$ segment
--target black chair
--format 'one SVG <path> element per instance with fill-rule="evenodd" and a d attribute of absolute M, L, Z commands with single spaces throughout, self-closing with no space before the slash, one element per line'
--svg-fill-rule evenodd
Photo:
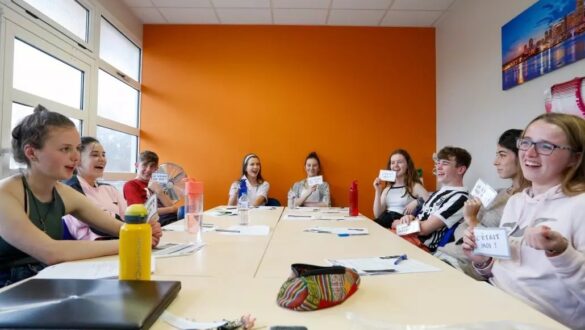
<path fill-rule="evenodd" d="M 281 205 L 280 201 L 274 198 L 268 198 L 268 199 L 265 205 L 268 206 L 273 206 L 277 207 L 281 206 Z"/>

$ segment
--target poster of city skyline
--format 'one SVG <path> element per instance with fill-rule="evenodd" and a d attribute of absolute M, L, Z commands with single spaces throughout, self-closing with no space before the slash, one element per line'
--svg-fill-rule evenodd
<path fill-rule="evenodd" d="M 585 57 L 585 15 L 584 0 L 540 0 L 503 26 L 501 30 L 502 40 L 502 88 L 506 90 L 521 84 L 579 60 Z"/>

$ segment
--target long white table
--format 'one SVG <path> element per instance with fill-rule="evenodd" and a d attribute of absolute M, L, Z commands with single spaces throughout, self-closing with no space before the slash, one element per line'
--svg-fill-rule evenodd
<path fill-rule="evenodd" d="M 364 217 L 348 220 L 284 220 L 289 211 L 280 208 L 271 210 L 256 210 L 257 214 L 251 216 L 251 224 L 267 224 L 271 229 L 269 236 L 229 236 L 211 232 L 204 234 L 205 248 L 192 256 L 158 259 L 154 280 L 181 280 L 182 291 L 167 310 L 173 314 L 202 321 L 237 318 L 249 312 L 257 318 L 257 327 L 276 325 L 304 325 L 311 329 L 363 329 L 356 322 L 348 320 L 346 314 L 350 312 L 364 319 L 382 321 L 395 324 L 454 324 L 504 320 L 534 324 L 554 329 L 566 329 L 562 325 L 503 292 L 483 282 L 477 282 L 410 244 Z M 276 303 L 277 291 L 290 273 L 290 265 L 296 262 L 325 265 L 325 258 L 368 257 L 406 253 L 408 257 L 442 269 L 438 272 L 363 276 L 359 290 L 341 305 L 313 312 L 296 312 L 279 307 Z M 370 234 L 366 236 L 338 237 L 334 235 L 303 232 L 313 226 L 366 227 Z M 206 217 L 204 221 L 214 223 L 223 228 L 237 223 L 237 217 Z M 192 238 L 187 233 L 165 232 L 163 242 L 183 242 Z M 159 320 L 154 324 L 154 329 L 172 329 L 165 321 Z"/>

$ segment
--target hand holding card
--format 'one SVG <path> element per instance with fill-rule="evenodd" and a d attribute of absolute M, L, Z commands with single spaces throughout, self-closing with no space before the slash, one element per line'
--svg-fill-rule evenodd
<path fill-rule="evenodd" d="M 323 176 L 313 176 L 315 177 L 310 177 L 307 179 L 307 183 L 309 187 L 313 187 L 313 186 L 322 184 L 323 182 Z"/>
<path fill-rule="evenodd" d="M 390 170 L 380 170 L 379 177 L 381 180 L 389 182 L 395 182 L 396 178 L 396 171 Z"/>
<path fill-rule="evenodd" d="M 484 207 L 488 207 L 489 205 L 497 195 L 497 191 L 483 181 L 484 180 L 479 179 L 478 180 L 475 185 L 470 194 L 470 195 L 479 199 Z"/>

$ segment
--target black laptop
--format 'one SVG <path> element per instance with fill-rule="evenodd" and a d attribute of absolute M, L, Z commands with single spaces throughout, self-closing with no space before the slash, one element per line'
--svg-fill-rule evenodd
<path fill-rule="evenodd" d="M 181 287 L 181 283 L 177 281 L 134 281 L 102 280 L 54 279 L 33 279 L 0 293 L 0 328 L 57 329 L 148 329 L 156 320 L 177 295 Z"/>

